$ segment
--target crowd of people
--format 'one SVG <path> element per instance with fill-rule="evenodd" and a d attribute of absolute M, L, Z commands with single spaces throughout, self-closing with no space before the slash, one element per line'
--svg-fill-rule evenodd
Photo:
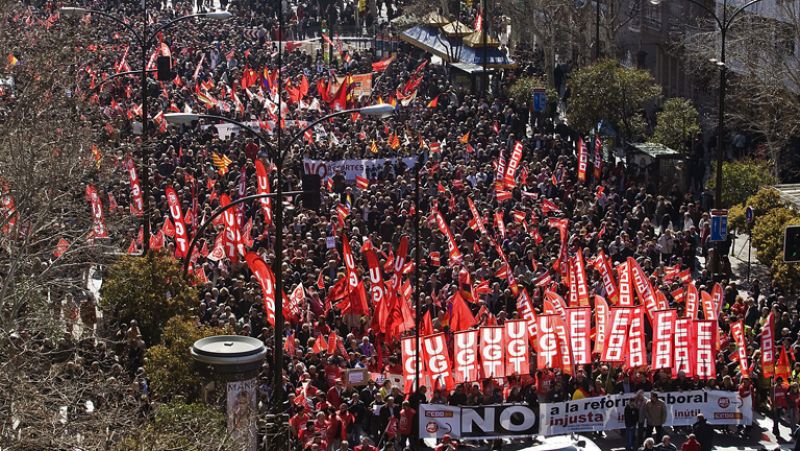
<path fill-rule="evenodd" d="M 275 230 L 260 203 L 245 203 L 237 211 L 247 247 L 272 266 L 276 234 L 283 235 L 282 277 L 287 293 L 303 284 L 301 313 L 285 322 L 286 352 L 283 369 L 272 367 L 273 330 L 265 314 L 262 289 L 243 256 L 214 253 L 223 223 L 207 229 L 192 268 L 200 294 L 196 310 L 198 324 L 229 327 L 232 332 L 262 339 L 269 350 L 260 378 L 262 405 L 270 406 L 274 371 L 283 372 L 292 440 L 297 449 L 348 450 L 398 449 L 413 446 L 420 403 L 474 406 L 502 403 L 538 404 L 610 394 L 714 388 L 753 397 L 755 407 L 782 409 L 791 427 L 798 422 L 800 362 L 794 365 L 790 380 L 778 380 L 774 404 L 770 400 L 771 379 L 762 376 L 758 336 L 772 312 L 778 346 L 784 345 L 793 359 L 800 356 L 800 319 L 795 302 L 775 289 L 763 290 L 757 281 L 744 288 L 715 264 L 714 255 L 728 251 L 710 242 L 710 220 L 700 191 L 652 192 L 637 169 L 626 166 L 604 148 L 602 167 L 579 183 L 576 140 L 589 130 L 569 131 L 543 116 L 533 120 L 528 105 L 514 101 L 505 90 L 527 70 L 509 69 L 494 75 L 492 93 L 475 93 L 451 83 L 447 67 L 432 63 L 423 52 L 403 46 L 386 68 L 374 73 L 371 93 L 358 99 L 348 94 L 346 108 L 385 102 L 397 103 L 395 115 L 387 121 L 352 114 L 327 121 L 287 149 L 283 191 L 299 190 L 304 158 L 328 160 L 387 158 L 395 160 L 370 173 L 368 186 L 357 187 L 338 173 L 322 190 L 322 207 L 317 211 L 306 209 L 294 198 L 286 198 L 284 230 Z M 548 225 L 547 217 L 568 219 L 568 255 L 581 251 L 588 262 L 602 250 L 615 266 L 633 257 L 673 308 L 684 310 L 673 294 L 683 285 L 671 272 L 690 270 L 694 284 L 703 292 L 719 282 L 725 290 L 718 320 L 721 337 L 715 379 L 701 380 L 647 367 L 627 368 L 601 361 L 600 356 L 569 374 L 553 368 L 532 368 L 530 374 L 458 384 L 453 391 L 436 386 L 407 391 L 388 376 L 403 373 L 398 336 L 387 340 L 375 327 L 372 311 L 350 314 L 329 298 L 345 275 L 341 237 L 349 239 L 361 279 L 369 286 L 364 252 L 370 248 L 380 254 L 385 277 L 411 282 L 419 270 L 421 313 L 430 316 L 433 330 L 449 333 L 451 302 L 456 293 L 485 281 L 487 286 L 467 302 L 478 326 L 519 318 L 516 290 L 525 289 L 537 313 L 544 310 L 543 276 L 552 278 L 550 289 L 566 297 L 569 290 L 556 264 L 561 246 L 560 231 Z M 242 132 L 223 139 L 214 127 L 169 125 L 158 115 L 172 111 L 207 112 L 259 123 L 274 145 L 277 128 L 283 128 L 284 143 L 306 123 L 333 111 L 330 85 L 351 74 L 366 74 L 390 55 L 352 50 L 336 42 L 332 61 L 322 50 L 278 49 L 276 3 L 244 0 L 224 4 L 234 16 L 230 22 L 189 25 L 159 37 L 171 50 L 176 78 L 170 82 L 151 82 L 154 133 L 149 140 L 149 173 L 153 214 L 154 247 L 174 254 L 176 243 L 164 223 L 172 219 L 165 191 L 170 185 L 177 192 L 190 236 L 227 195 L 234 199 L 257 192 L 256 161 L 275 171 L 266 145 Z M 135 80 L 123 78 L 93 90 L 105 72 L 131 65 L 138 50 L 117 38 L 86 52 L 87 64 L 76 90 L 99 116 L 108 150 L 104 158 L 115 163 L 113 178 L 99 188 L 114 197 L 118 214 L 126 215 L 133 200 L 126 160 L 141 161 L 141 137 L 134 134 L 141 108 Z M 654 394 L 650 402 L 631 403 L 625 414 L 627 449 L 672 449 L 664 432 L 663 402 Z M 309 21 L 355 23 L 357 3 L 315 2 L 282 8 L 298 40 L 309 36 Z M 506 200 L 497 199 L 498 165 L 505 165 L 516 142 L 522 143 L 522 156 L 513 189 Z M 397 275 L 390 262 L 403 236 L 412 236 L 419 216 L 420 249 L 411 242 L 407 256 L 421 255 L 421 265 Z M 80 5 L 128 18 L 140 17 L 140 2 L 77 1 Z M 750 367 L 743 376 L 729 324 L 739 320 L 744 322 Z M 154 23 L 194 11 L 194 4 L 175 0 L 148 13 Z M 145 379 L 142 345 L 133 326 L 123 332 L 134 349 L 130 371 Z M 438 210 L 451 231 L 461 259 L 449 259 L 448 240 L 431 216 Z M 104 27 L 83 27 L 83 47 L 109 41 Z M 590 294 L 607 295 L 599 269 L 585 266 Z M 352 387 L 343 379 L 346 370 L 364 368 L 372 377 L 364 386 Z M 113 238 L 134 253 L 142 249 L 134 232 L 117 229 Z M 69 299 L 69 320 L 97 321 L 89 310 Z M 709 450 L 709 430 L 701 424 L 687 442 Z M 472 201 L 488 232 L 482 234 L 468 202 Z M 400 157 L 417 157 L 417 166 L 404 164 Z M 415 200 L 415 174 L 420 178 L 420 199 Z M 459 446 L 447 437 L 440 449 Z M 341 340 L 333 346 L 326 345 L 332 333 Z M 653 330 L 645 325 L 648 350 Z M 530 361 L 534 367 L 536 349 L 532 345 Z M 395 15 L 396 3 L 385 6 Z M 544 198 L 556 207 L 543 207 Z M 55 3 L 40 5 L 52 11 Z"/>

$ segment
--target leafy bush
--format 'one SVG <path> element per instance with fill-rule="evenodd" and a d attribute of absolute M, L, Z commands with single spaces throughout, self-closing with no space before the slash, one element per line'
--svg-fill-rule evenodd
<path fill-rule="evenodd" d="M 165 449 L 208 450 L 233 449 L 233 446 L 225 446 L 228 438 L 224 414 L 217 408 L 211 405 L 201 404 L 188 404 L 181 402 L 174 402 L 157 406 L 153 416 L 145 427 L 119 441 L 113 448 L 118 451 L 129 451 Z"/>
<path fill-rule="evenodd" d="M 765 161 L 747 160 L 739 160 L 741 161 L 724 162 L 723 165 L 722 205 L 729 206 L 746 202 L 749 196 L 753 196 L 762 187 L 773 185 L 777 183 L 777 179 L 773 176 L 770 163 Z M 716 187 L 716 174 L 714 174 L 708 182 L 708 186 L 713 189 Z"/>
<path fill-rule="evenodd" d="M 146 257 L 132 256 L 123 256 L 116 263 L 109 267 L 102 289 L 102 305 L 115 320 L 127 322 L 136 319 L 145 342 L 150 345 L 158 342 L 162 329 L 168 320 L 174 316 L 188 314 L 198 301 L 198 296 L 195 289 L 183 275 L 179 262 L 170 256 L 159 253 L 150 253 Z"/>
<path fill-rule="evenodd" d="M 657 121 L 651 141 L 659 143 L 678 151 L 687 151 L 686 140 L 691 137 L 700 132 L 699 117 L 698 112 L 691 100 L 680 98 L 670 98 L 664 103 L 662 111 L 657 114 Z"/>
<path fill-rule="evenodd" d="M 738 204 L 733 206 L 728 209 L 728 227 L 734 230 L 745 230 L 746 226 L 746 208 L 742 204 Z"/>
<path fill-rule="evenodd" d="M 747 199 L 747 204 L 753 208 L 755 217 L 757 217 L 768 213 L 773 209 L 783 205 L 783 201 L 778 191 L 771 187 L 763 187 Z"/>
<path fill-rule="evenodd" d="M 192 401 L 199 399 L 201 380 L 194 366 L 189 350 L 193 343 L 202 338 L 215 335 L 224 335 L 227 331 L 222 328 L 215 328 L 204 326 L 199 326 L 194 319 L 178 317 L 173 317 L 167 323 L 163 331 L 161 344 L 148 348 L 146 355 L 147 359 L 145 369 L 150 382 L 151 391 L 156 398 L 166 400 L 179 396 Z"/>

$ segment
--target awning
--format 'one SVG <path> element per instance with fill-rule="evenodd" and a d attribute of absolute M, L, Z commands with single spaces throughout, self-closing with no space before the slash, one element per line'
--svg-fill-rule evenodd
<path fill-rule="evenodd" d="M 454 21 L 445 25 L 441 28 L 442 32 L 449 36 L 465 36 L 470 34 L 474 32 L 470 27 L 458 21 Z"/>
<path fill-rule="evenodd" d="M 419 25 L 403 31 L 398 37 L 403 41 L 409 44 L 441 58 L 444 61 L 449 63 L 460 62 L 482 66 L 484 65 L 484 52 L 486 57 L 486 68 L 507 68 L 516 67 L 516 63 L 509 59 L 503 51 L 496 47 L 471 47 L 459 45 L 445 35 L 436 27 L 425 25 Z"/>

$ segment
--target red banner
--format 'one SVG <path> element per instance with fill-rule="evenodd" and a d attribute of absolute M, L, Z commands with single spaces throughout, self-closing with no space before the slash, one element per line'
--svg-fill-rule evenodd
<path fill-rule="evenodd" d="M 695 346 L 694 353 L 695 370 L 694 375 L 701 379 L 711 379 L 716 377 L 715 354 L 715 344 L 717 343 L 716 330 L 717 323 L 716 320 L 702 320 L 694 322 L 694 336 L 695 340 L 692 342 Z"/>
<path fill-rule="evenodd" d="M 566 374 L 574 375 L 574 368 L 571 348 L 566 328 L 565 320 L 558 316 L 555 323 L 555 330 L 559 345 L 559 352 L 561 359 L 561 371 Z"/>
<path fill-rule="evenodd" d="M 255 167 L 256 167 L 257 189 L 257 194 L 270 194 L 270 186 L 268 172 L 261 160 L 256 160 Z M 259 199 L 259 202 L 264 212 L 264 222 L 268 225 L 272 224 L 272 218 L 271 199 L 267 197 Z"/>
<path fill-rule="evenodd" d="M 514 146 L 509 160 L 504 170 L 504 182 L 505 186 L 510 187 L 516 186 L 515 175 L 521 161 L 523 150 L 523 146 L 521 142 L 517 141 Z"/>
<path fill-rule="evenodd" d="M 86 185 L 86 196 L 91 206 L 93 221 L 93 229 L 89 237 L 92 238 L 108 238 L 108 232 L 106 228 L 103 215 L 102 202 L 97 192 L 96 188 L 92 185 Z"/>
<path fill-rule="evenodd" d="M 602 279 L 603 287 L 605 291 L 606 298 L 614 304 L 617 304 L 619 300 L 619 292 L 613 275 L 611 261 L 602 249 L 599 249 L 597 256 L 594 261 L 595 268 L 600 272 Z"/>
<path fill-rule="evenodd" d="M 602 142 L 600 138 L 599 134 L 596 134 L 594 142 L 594 164 L 593 162 L 594 170 L 594 177 L 597 181 L 601 178 L 602 172 L 602 161 L 603 163 L 602 154 Z"/>
<path fill-rule="evenodd" d="M 454 387 L 453 377 L 450 371 L 450 362 L 445 337 L 443 333 L 436 334 L 424 337 L 423 344 L 423 353 L 428 371 L 432 378 L 434 386 L 444 387 L 451 391 Z"/>
<path fill-rule="evenodd" d="M 274 275 L 271 269 L 255 252 L 249 252 L 245 255 L 245 259 L 251 271 L 255 276 L 261 287 L 265 312 L 268 320 L 271 326 L 275 327 L 275 280 Z"/>
<path fill-rule="evenodd" d="M 472 330 L 461 331 L 454 334 L 454 377 L 456 383 L 472 382 L 479 379 L 478 348 L 479 331 L 472 328 Z"/>
<path fill-rule="evenodd" d="M 482 373 L 484 378 L 501 378 L 505 376 L 503 344 L 504 338 L 504 331 L 503 327 L 498 326 L 496 327 L 484 327 L 480 328 L 480 339 L 481 337 L 480 351 L 482 366 Z"/>
<path fill-rule="evenodd" d="M 588 164 L 588 153 L 585 144 L 580 136 L 577 143 L 578 149 L 578 181 L 582 183 L 586 182 L 586 175 Z"/>
<path fill-rule="evenodd" d="M 558 339 L 556 333 L 556 322 L 558 319 L 557 315 L 544 314 L 537 316 L 537 336 L 536 341 L 537 363 L 537 368 L 553 368 L 560 367 Z"/>
<path fill-rule="evenodd" d="M 403 365 L 403 375 L 405 382 L 403 393 L 410 393 L 416 389 L 417 354 L 416 353 L 416 337 L 412 336 L 401 339 L 401 353 Z M 420 358 L 419 367 L 420 381 L 422 386 L 424 384 L 425 370 L 424 361 Z M 420 348 L 422 348 L 422 338 L 420 338 Z"/>
<path fill-rule="evenodd" d="M 462 255 L 457 246 L 453 235 L 449 227 L 440 213 L 437 208 L 434 212 L 435 221 L 441 233 L 445 235 L 447 241 L 449 253 L 450 263 L 452 265 L 456 264 L 461 261 Z"/>
<path fill-rule="evenodd" d="M 675 324 L 676 314 L 676 310 L 660 310 L 653 314 L 654 321 L 653 330 L 652 350 L 651 353 L 653 369 L 670 368 L 673 366 L 674 345 L 673 338 L 673 333 Z"/>
<path fill-rule="evenodd" d="M 130 180 L 131 194 L 130 210 L 131 214 L 141 217 L 143 214 L 144 206 L 141 188 L 135 165 L 131 157 L 127 156 L 125 163 L 126 169 L 129 175 Z"/>
<path fill-rule="evenodd" d="M 760 335 L 761 364 L 764 377 L 770 377 L 774 375 L 775 361 L 775 335 L 774 312 L 771 311 L 768 316 L 767 320 L 762 328 Z"/>
<path fill-rule="evenodd" d="M 690 341 L 694 335 L 693 320 L 686 318 L 677 318 L 674 323 L 674 342 L 675 360 L 672 368 L 673 378 L 677 376 L 679 372 L 683 372 L 688 377 L 693 377 L 693 367 L 692 352 L 693 348 L 690 345 Z"/>
<path fill-rule="evenodd" d="M 699 306 L 699 296 L 698 291 L 694 283 L 689 283 L 686 294 L 685 317 L 692 320 L 696 320 Z"/>
<path fill-rule="evenodd" d="M 634 369 L 642 367 L 647 364 L 645 345 L 644 320 L 643 313 L 643 307 L 639 306 L 633 309 L 628 336 L 627 344 L 626 367 Z"/>
<path fill-rule="evenodd" d="M 595 296 L 595 343 L 593 352 L 603 355 L 607 338 L 609 328 L 610 316 L 609 308 L 607 302 L 600 296 Z"/>
<path fill-rule="evenodd" d="M 730 324 L 731 335 L 737 347 L 737 356 L 742 376 L 749 377 L 749 368 L 747 352 L 747 348 L 744 335 L 744 325 L 742 320 Z"/>
<path fill-rule="evenodd" d="M 528 341 L 529 342 L 525 320 L 510 320 L 505 323 L 505 375 L 526 375 L 530 374 Z"/>
<path fill-rule="evenodd" d="M 172 218 L 174 223 L 175 232 L 174 237 L 176 246 L 175 255 L 178 258 L 182 258 L 186 256 L 188 251 L 189 240 L 181 209 L 181 203 L 175 191 L 172 186 L 168 186 L 165 191 L 170 212 Z"/>
<path fill-rule="evenodd" d="M 520 294 L 517 299 L 517 310 L 520 316 L 526 323 L 529 338 L 531 342 L 535 342 L 537 335 L 537 326 L 536 315 L 529 297 L 526 290 L 522 289 Z"/>
<path fill-rule="evenodd" d="M 569 340 L 575 365 L 583 365 L 591 363 L 591 349 L 590 345 L 591 319 L 591 310 L 589 307 L 567 308 L 567 328 L 569 336 Z"/>
<path fill-rule="evenodd" d="M 629 270 L 633 279 L 636 293 L 639 298 L 641 303 L 645 306 L 648 317 L 655 311 L 659 310 L 659 307 L 653 287 L 651 285 L 649 280 L 641 267 L 636 260 L 630 257 L 627 260 Z"/>
<path fill-rule="evenodd" d="M 602 361 L 609 362 L 626 362 L 625 355 L 627 351 L 627 337 L 633 311 L 633 308 L 622 307 L 610 308 L 610 317 L 609 328 L 603 354 Z"/>
<path fill-rule="evenodd" d="M 619 306 L 626 307 L 633 306 L 633 290 L 629 266 L 627 262 L 623 262 L 617 266 L 617 270 L 619 283 Z"/>
<path fill-rule="evenodd" d="M 342 234 L 343 259 L 344 261 L 348 283 L 349 291 L 354 292 L 358 287 L 358 283 L 359 283 L 357 270 L 347 235 Z"/>
<path fill-rule="evenodd" d="M 242 242 L 240 229 L 236 214 L 233 208 L 229 208 L 222 213 L 225 229 L 223 243 L 226 256 L 232 259 L 236 259 L 239 253 L 244 254 L 245 250 Z M 231 203 L 231 198 L 226 194 L 220 195 L 220 207 L 225 207 Z"/>
<path fill-rule="evenodd" d="M 473 201 L 471 197 L 467 197 L 468 205 L 472 214 L 477 227 L 480 232 L 483 236 L 490 236 L 484 224 L 483 219 L 475 206 Z"/>
<path fill-rule="evenodd" d="M 577 281 L 577 285 L 578 307 L 589 307 L 589 294 L 585 268 L 584 258 L 582 249 L 579 247 L 576 253 L 574 263 L 575 267 L 574 271 Z"/>

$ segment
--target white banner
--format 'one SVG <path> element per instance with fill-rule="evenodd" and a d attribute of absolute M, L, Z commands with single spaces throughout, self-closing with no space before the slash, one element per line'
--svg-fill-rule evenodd
<path fill-rule="evenodd" d="M 527 404 L 510 404 L 479 406 L 466 406 L 462 407 L 437 404 L 420 404 L 419 427 L 421 438 L 441 438 L 447 433 L 453 438 L 464 440 L 479 440 L 531 436 L 536 434 L 535 430 L 537 421 L 535 413 Z"/>
<path fill-rule="evenodd" d="M 540 405 L 540 422 L 539 433 L 543 435 L 556 435 L 580 432 L 624 429 L 624 407 L 634 397 L 636 393 L 627 393 L 555 403 L 545 403 Z M 665 402 L 667 409 L 666 426 L 687 426 L 694 423 L 698 414 L 702 412 L 709 424 L 716 425 L 738 424 L 747 425 L 752 424 L 752 397 L 740 398 L 738 392 L 694 390 L 694 391 L 659 393 L 659 397 Z M 645 393 L 645 399 L 650 400 L 650 393 Z"/>
<path fill-rule="evenodd" d="M 398 158 L 366 159 L 328 161 L 303 158 L 304 174 L 319 174 L 323 181 L 333 176 L 336 170 L 341 170 L 347 182 L 355 182 L 357 176 L 365 177 L 374 180 L 383 169 L 387 162 L 394 166 L 397 162 Z M 403 157 L 402 160 L 408 168 L 413 168 L 416 164 L 417 156 Z"/>

